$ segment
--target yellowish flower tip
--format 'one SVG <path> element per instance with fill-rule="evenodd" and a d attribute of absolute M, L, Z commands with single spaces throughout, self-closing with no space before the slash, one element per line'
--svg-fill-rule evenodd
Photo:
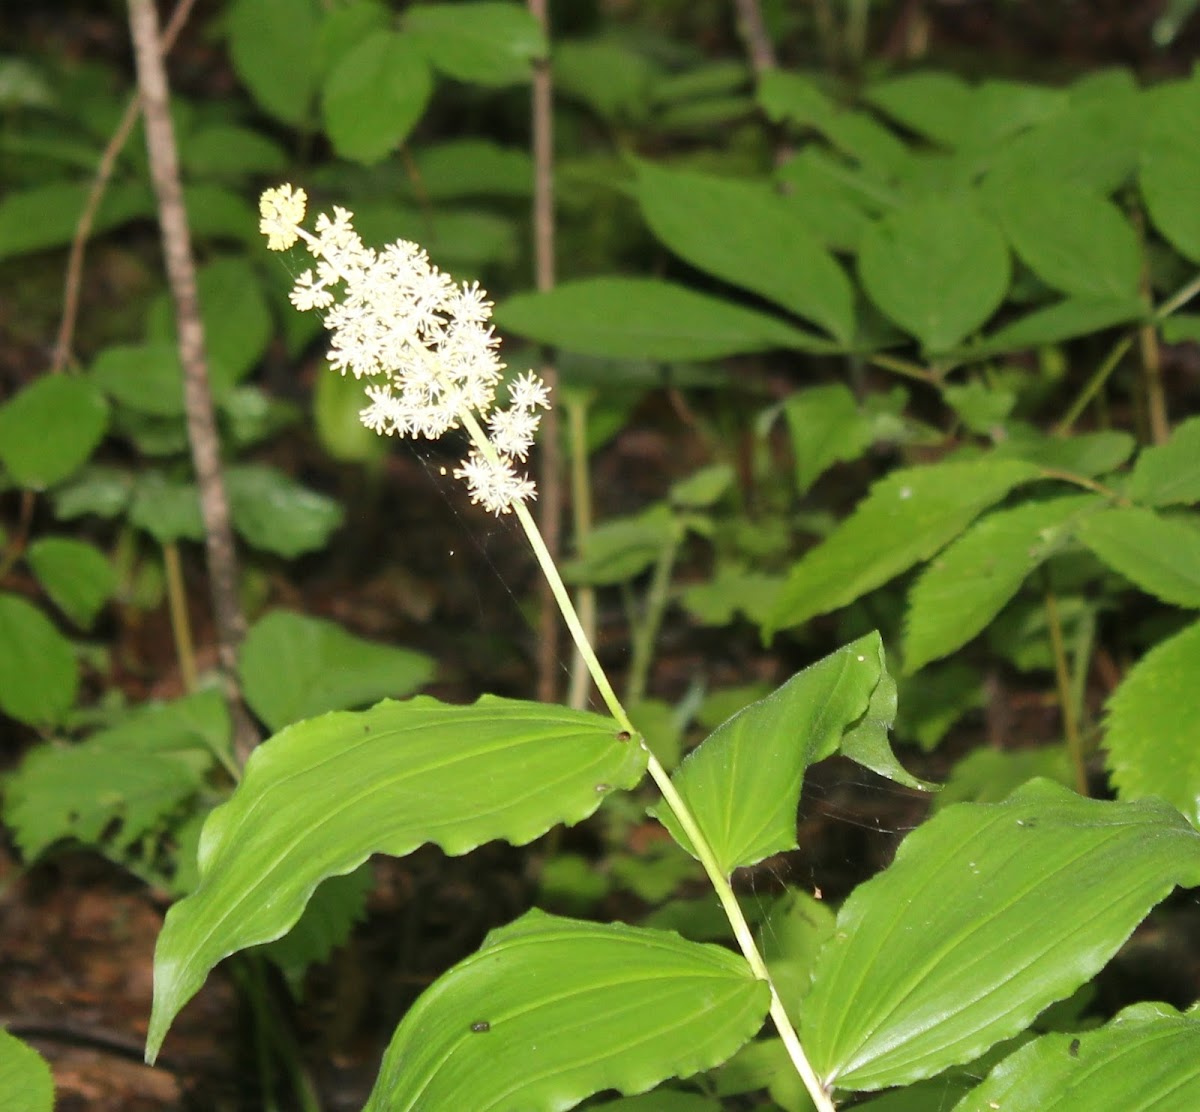
<path fill-rule="evenodd" d="M 298 228 L 306 214 L 307 196 L 303 189 L 295 189 L 288 183 L 262 192 L 260 200 L 260 232 L 268 237 L 268 249 L 278 251 L 287 250 L 299 239 Z"/>

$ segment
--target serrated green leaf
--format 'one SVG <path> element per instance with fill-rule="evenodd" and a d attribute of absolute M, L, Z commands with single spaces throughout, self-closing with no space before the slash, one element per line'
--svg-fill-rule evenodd
<path fill-rule="evenodd" d="M 1135 506 L 1113 508 L 1080 520 L 1077 536 L 1101 561 L 1142 590 L 1172 605 L 1200 609 L 1200 529 L 1181 520 L 1162 517 L 1149 509 Z"/>
<path fill-rule="evenodd" d="M 1130 669 L 1108 702 L 1105 738 L 1106 765 L 1121 799 L 1134 799 L 1155 795 L 1170 801 L 1195 826 L 1200 829 L 1200 705 L 1194 681 L 1200 667 L 1200 623 L 1194 623 L 1157 645 Z"/>
<path fill-rule="evenodd" d="M 98 612 L 116 589 L 116 573 L 109 559 L 95 547 L 85 542 L 63 537 L 44 537 L 30 545 L 25 558 L 51 600 L 77 625 L 86 629 L 92 625 Z"/>
<path fill-rule="evenodd" d="M 177 417 L 184 412 L 183 372 L 176 346 L 168 342 L 109 346 L 92 363 L 89 374 L 92 381 L 111 398 L 140 412 L 163 417 Z"/>
<path fill-rule="evenodd" d="M 538 22 L 528 10 L 515 3 L 474 0 L 467 18 L 459 5 L 448 3 L 428 3 L 412 7 L 405 12 L 404 23 L 406 34 L 434 67 L 449 77 L 465 82 L 494 87 L 529 82 L 533 61 L 547 56 L 546 41 Z"/>
<path fill-rule="evenodd" d="M 79 682 L 79 672 L 72 646 L 37 608 L 16 595 L 0 593 L 0 711 L 27 724 L 44 727 L 60 723 L 74 704 Z"/>
<path fill-rule="evenodd" d="M 731 283 L 753 291 L 797 315 L 816 323 L 845 345 L 855 333 L 853 290 L 844 272 L 812 234 L 793 206 L 773 192 L 765 182 L 742 181 L 685 171 L 661 168 L 650 162 L 638 162 L 636 193 L 643 215 L 654 234 L 670 249 L 693 265 Z"/>
<path fill-rule="evenodd" d="M 1141 272 L 1141 251 L 1135 230 L 1113 203 L 1081 185 L 1041 176 L 1023 178 L 1019 191 L 1009 188 L 1005 180 L 987 195 L 1015 252 L 1035 274 L 1049 286 L 1068 295 L 1090 298 L 1121 298 L 1137 296 Z"/>
<path fill-rule="evenodd" d="M 984 701 L 981 678 L 977 670 L 957 660 L 925 668 L 915 675 L 905 675 L 898 696 L 898 711 L 895 731 L 898 738 L 914 742 L 925 752 L 932 751 L 959 719 L 969 711 L 981 706 Z M 939 802 L 946 792 L 944 788 L 936 798 Z"/>
<path fill-rule="evenodd" d="M 341 524 L 344 515 L 341 506 L 332 499 L 304 487 L 276 469 L 259 465 L 241 465 L 228 468 L 225 477 L 234 527 L 245 540 L 255 547 L 289 558 L 324 547 L 331 533 Z"/>
<path fill-rule="evenodd" d="M 1018 1034 L 1048 1005 L 1067 996 L 1098 972 L 1152 907 L 1175 887 L 1200 884 L 1200 835 L 1161 800 L 1125 803 L 1085 800 L 1048 781 L 1034 781 L 1000 804 L 959 804 L 940 813 L 904 839 L 891 867 L 853 892 L 839 913 L 836 933 L 817 961 L 812 989 L 802 1005 L 802 1029 L 809 1058 L 825 1083 L 855 1092 L 911 1083 L 975 1058 L 1000 1041 Z"/>
<path fill-rule="evenodd" d="M 777 318 L 656 278 L 589 278 L 562 283 L 552 291 L 515 295 L 496 307 L 494 317 L 503 328 L 536 341 L 587 354 L 617 358 L 643 358 L 667 360 L 711 359 L 778 348 L 830 352 L 834 346 Z"/>
<path fill-rule="evenodd" d="M 1017 460 L 982 459 L 965 462 L 952 461 L 896 471 L 874 485 L 850 517 L 792 568 L 769 629 L 774 630 L 801 623 L 812 616 L 839 609 L 933 555 L 963 531 L 978 514 L 1006 496 L 1016 486 L 1039 478 L 1039 468 Z"/>
<path fill-rule="evenodd" d="M 386 29 L 371 32 L 346 53 L 324 79 L 322 93 L 322 115 L 324 126 L 338 155 L 369 165 L 377 164 L 403 143 L 423 114 L 432 93 L 433 80 L 425 59 L 409 37 Z"/>
<path fill-rule="evenodd" d="M 256 749 L 231 800 L 213 812 L 205 826 L 199 857 L 200 881 L 195 891 L 170 909 L 155 952 L 155 1000 L 147 1046 L 152 1061 L 173 1018 L 220 959 L 238 949 L 279 938 L 297 920 L 316 885 L 326 877 L 348 873 L 374 852 L 403 855 L 430 840 L 450 854 L 462 854 L 495 837 L 523 845 L 559 822 L 575 823 L 592 814 L 609 792 L 634 786 L 644 773 L 646 756 L 608 719 L 585 712 L 485 696 L 471 706 L 450 706 L 428 697 L 382 704 L 364 713 L 336 712 L 291 726 Z"/>
<path fill-rule="evenodd" d="M 334 949 L 345 944 L 355 924 L 366 916 L 366 902 L 374 884 L 374 875 L 369 862 L 365 863 L 349 874 L 331 877 L 320 884 L 313 894 L 299 920 L 286 935 L 262 947 L 261 952 L 280 970 L 294 997 L 299 998 L 303 995 L 304 979 L 309 967 L 327 961 Z"/>
<path fill-rule="evenodd" d="M 103 436 L 108 420 L 108 406 L 98 389 L 85 378 L 63 375 L 50 375 L 38 379 L 21 390 L 0 408 L 0 462 L 19 486 L 40 491 L 67 478 L 83 465 Z"/>
<path fill-rule="evenodd" d="M 162 545 L 184 539 L 202 541 L 205 534 L 198 493 L 194 484 L 170 479 L 158 472 L 143 472 L 135 481 L 129 511 L 129 522 L 148 533 Z"/>
<path fill-rule="evenodd" d="M 749 571 L 740 563 L 725 561 L 719 563 L 714 575 L 708 582 L 692 584 L 683 588 L 680 600 L 689 613 L 704 625 L 728 625 L 740 611 L 754 624 L 763 625 L 768 622 L 776 603 L 783 580 L 782 576 Z"/>
<path fill-rule="evenodd" d="M 1140 319 L 1146 315 L 1146 309 L 1140 298 L 1133 296 L 1121 298 L 1070 297 L 1047 307 L 1038 309 L 988 335 L 969 349 L 973 358 L 1053 344 Z"/>
<path fill-rule="evenodd" d="M 0 1092 L 4 1093 L 7 1112 L 53 1112 L 54 1100 L 54 1086 L 52 1073 L 48 1064 L 37 1051 L 4 1030 L 0 1028 Z"/>
<path fill-rule="evenodd" d="M 1139 184 L 1151 221 L 1169 243 L 1194 263 L 1200 263 L 1200 207 L 1196 202 L 1196 183 L 1200 178 L 1200 144 L 1195 123 L 1200 110 L 1200 77 L 1194 76 L 1189 80 L 1157 88 L 1151 101 L 1141 154 Z"/>
<path fill-rule="evenodd" d="M 724 948 L 686 941 L 675 934 L 619 924 L 594 924 L 553 917 L 534 910 L 507 927 L 492 932 L 479 951 L 449 971 L 418 999 L 397 1029 L 364 1112 L 465 1108 L 478 1112 L 547 1112 L 570 1107 L 599 1090 L 640 1093 L 671 1076 L 688 1076 L 720 1064 L 760 1029 L 770 1002 L 765 983 L 756 981 L 743 960 Z"/>
<path fill-rule="evenodd" d="M 1031 572 L 1070 541 L 1075 523 L 1106 502 L 1097 495 L 1074 495 L 1033 502 L 987 514 L 932 560 L 910 592 L 906 617 L 904 655 L 906 671 L 913 672 L 961 647 L 982 631 L 1011 599 Z"/>
<path fill-rule="evenodd" d="M 1134 467 L 1126 493 L 1131 499 L 1153 506 L 1200 502 L 1200 417 L 1195 417 L 1178 424 L 1166 444 L 1146 448 L 1139 455 Z"/>
<path fill-rule="evenodd" d="M 773 694 L 733 715 L 688 756 L 671 779 L 703 832 L 724 874 L 796 846 L 796 811 L 806 768 L 837 750 L 847 732 L 866 715 L 872 695 L 886 674 L 879 635 L 873 633 L 857 640 L 796 674 Z M 690 840 L 671 810 L 660 804 L 654 813 L 683 848 L 694 853 Z"/>
<path fill-rule="evenodd" d="M 1200 1016 L 1182 1015 L 1168 1004 L 1143 1003 L 1124 1009 L 1111 1022 L 1096 1030 L 1046 1034 L 1028 1043 L 1003 1060 L 985 1080 L 954 1106 L 954 1112 L 989 1112 L 997 1108 L 1037 1109 L 1041 1112 L 1076 1112 L 1081 1109 L 1138 1112 L 1186 1112 L 1200 1105 Z"/>
<path fill-rule="evenodd" d="M 783 408 L 790 433 L 798 488 L 803 494 L 834 462 L 847 462 L 858 458 L 872 443 L 872 424 L 868 416 L 861 411 L 854 396 L 846 386 L 836 383 L 798 391 L 789 396 Z"/>
<path fill-rule="evenodd" d="M 239 651 L 239 674 L 247 702 L 273 733 L 294 722 L 330 711 L 348 709 L 388 697 L 397 698 L 409 695 L 433 677 L 433 660 L 421 653 L 357 638 L 333 622 L 284 611 L 275 611 L 259 619 L 250 629 Z"/>
<path fill-rule="evenodd" d="M 1003 301 L 1011 276 L 1010 257 L 999 229 L 965 197 L 936 197 L 896 209 L 864 232 L 858 256 L 860 278 L 867 295 L 892 322 L 918 338 L 927 352 L 947 351 L 982 326 Z"/>
<path fill-rule="evenodd" d="M 230 54 L 235 70 L 257 103 L 271 115 L 289 125 L 302 126 L 307 122 L 316 86 L 320 14 L 315 0 L 236 0 L 227 16 Z"/>

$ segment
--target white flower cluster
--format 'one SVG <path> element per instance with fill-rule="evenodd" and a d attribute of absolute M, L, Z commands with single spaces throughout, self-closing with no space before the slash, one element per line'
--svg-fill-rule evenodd
<path fill-rule="evenodd" d="M 537 495 L 533 481 L 516 471 L 514 460 L 525 460 L 549 397 L 545 384 L 530 371 L 509 384 L 509 407 L 497 408 L 494 398 L 504 367 L 495 354 L 499 342 L 489 322 L 492 306 L 478 284 L 460 285 L 433 266 L 423 248 L 402 239 L 378 251 L 365 246 L 352 226 L 352 213 L 338 207 L 316 219 L 314 235 L 301 227 L 308 201 L 304 192 L 285 185 L 266 191 L 260 199 L 260 228 L 272 250 L 285 250 L 302 238 L 318 263 L 300 275 L 289 298 L 299 310 L 325 309 L 324 324 L 331 334 L 330 363 L 337 371 L 380 380 L 365 387 L 370 404 L 359 413 L 363 424 L 378 433 L 434 439 L 463 424 L 476 444 L 454 475 L 466 481 L 474 500 L 498 515 Z"/>

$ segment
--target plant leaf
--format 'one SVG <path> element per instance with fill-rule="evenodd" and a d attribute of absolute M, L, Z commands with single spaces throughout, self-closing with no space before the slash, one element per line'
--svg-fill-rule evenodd
<path fill-rule="evenodd" d="M 1007 495 L 1015 487 L 1039 477 L 1039 468 L 1021 461 L 986 458 L 964 462 L 951 461 L 896 471 L 875 484 L 850 517 L 792 567 L 769 631 L 791 626 L 846 605 L 910 568 L 919 561 L 928 559 L 963 531 L 978 514 Z"/>
<path fill-rule="evenodd" d="M 1037 309 L 990 334 L 969 348 L 972 358 L 1047 345 L 1095 332 L 1142 318 L 1146 315 L 1146 309 L 1139 297 L 1119 298 L 1070 297 L 1049 306 Z"/>
<path fill-rule="evenodd" d="M 114 345 L 103 350 L 92 364 L 88 377 L 111 398 L 140 412 L 162 417 L 176 417 L 184 413 L 183 373 L 177 350 L 170 342 Z"/>
<path fill-rule="evenodd" d="M 320 884 L 311 897 L 300 918 L 286 935 L 262 946 L 261 951 L 281 972 L 294 997 L 300 999 L 303 995 L 305 976 L 310 966 L 327 961 L 335 948 L 346 944 L 356 922 L 365 918 L 367 899 L 374 885 L 374 875 L 368 861 L 349 874 L 329 878 Z"/>
<path fill-rule="evenodd" d="M 1182 503 L 1200 502 L 1200 417 L 1194 417 L 1176 426 L 1169 440 L 1162 445 L 1145 448 L 1138 456 L 1126 492 L 1131 499 L 1156 507 Z"/>
<path fill-rule="evenodd" d="M 409 37 L 390 30 L 374 30 L 344 54 L 324 80 L 322 91 L 322 115 L 324 127 L 338 155 L 369 165 L 380 162 L 404 142 L 423 114 L 433 91 L 433 78 L 424 57 Z"/>
<path fill-rule="evenodd" d="M 812 989 L 802 1005 L 802 1034 L 812 1065 L 827 1084 L 858 1091 L 911 1083 L 973 1059 L 998 1042 L 1018 1034 L 1049 1004 L 1065 998 L 1102 968 L 1148 911 L 1174 887 L 1200 885 L 1200 837 L 1172 807 L 1155 800 L 1126 803 L 1085 800 L 1048 781 L 1034 781 L 1000 804 L 960 804 L 939 813 L 904 840 L 891 867 L 853 892 L 841 909 L 835 934 L 816 962 Z"/>
<path fill-rule="evenodd" d="M 54 1100 L 54 1086 L 52 1073 L 48 1063 L 35 1049 L 0 1028 L 0 1092 L 5 1093 L 6 1112 L 53 1112 Z"/>
<path fill-rule="evenodd" d="M 806 768 L 836 751 L 846 733 L 866 715 L 873 694 L 886 675 L 880 636 L 872 632 L 796 674 L 770 696 L 748 706 L 722 724 L 686 758 L 671 779 L 691 811 L 725 874 L 796 846 L 796 810 Z M 669 808 L 661 803 L 653 812 L 682 847 L 695 855 L 690 840 Z"/>
<path fill-rule="evenodd" d="M 317 73 L 319 13 L 315 0 L 236 0 L 227 17 L 231 58 L 238 75 L 258 104 L 277 119 L 297 127 L 306 123 L 315 90 Z"/>
<path fill-rule="evenodd" d="M 77 625 L 86 629 L 92 625 L 98 612 L 115 591 L 117 579 L 115 570 L 107 557 L 92 545 L 69 538 L 45 537 L 31 544 L 25 556 L 30 567 L 51 599 Z"/>
<path fill-rule="evenodd" d="M 1037 176 L 1023 179 L 1019 190 L 1010 189 L 1005 181 L 987 194 L 1014 251 L 1044 283 L 1066 294 L 1089 298 L 1124 298 L 1137 296 L 1141 271 L 1141 251 L 1135 231 L 1113 202 L 1078 184 Z"/>
<path fill-rule="evenodd" d="M 60 374 L 44 376 L 25 387 L 0 407 L 0 461 L 20 487 L 42 491 L 69 477 L 85 463 L 104 434 L 108 420 L 108 405 L 98 389 L 88 379 Z"/>
<path fill-rule="evenodd" d="M 1191 80 L 1171 83 L 1153 90 L 1141 152 L 1139 184 L 1150 218 L 1157 229 L 1174 248 L 1194 263 L 1200 263 L 1200 206 L 1196 205 L 1195 184 L 1200 178 L 1200 140 L 1194 123 L 1200 110 L 1200 79 L 1193 75 Z"/>
<path fill-rule="evenodd" d="M 135 481 L 129 511 L 130 522 L 148 533 L 162 545 L 184 539 L 202 541 L 205 535 L 198 494 L 194 484 L 170 479 L 158 472 L 148 471 L 139 475 Z"/>
<path fill-rule="evenodd" d="M 241 948 L 277 939 L 292 927 L 320 880 L 354 870 L 373 852 L 403 855 L 431 840 L 449 854 L 462 854 L 495 837 L 523 845 L 559 822 L 575 823 L 591 814 L 610 791 L 633 787 L 644 773 L 646 755 L 608 719 L 585 712 L 485 696 L 471 706 L 452 706 L 421 696 L 404 702 L 384 702 L 365 712 L 336 712 L 289 727 L 256 749 L 231 800 L 214 811 L 206 823 L 199 853 L 200 883 L 193 893 L 170 909 L 155 952 L 155 999 L 147 1045 L 148 1060 L 154 1059 L 171 1021 L 218 961 Z"/>
<path fill-rule="evenodd" d="M 643 215 L 655 235 L 670 249 L 691 264 L 736 285 L 754 291 L 782 307 L 821 326 L 844 345 L 850 342 L 855 330 L 853 290 L 842 268 L 814 237 L 793 206 L 762 182 L 740 181 L 699 173 L 661 168 L 651 162 L 637 162 L 637 195 Z"/>
<path fill-rule="evenodd" d="M 673 933 L 617 924 L 596 924 L 555 917 L 533 910 L 511 925 L 492 932 L 480 950 L 444 974 L 415 1003 L 393 1036 L 365 1112 L 414 1112 L 418 1109 L 464 1109 L 486 1112 L 520 1108 L 524 1112 L 549 1112 L 570 1107 L 599 1090 L 639 1093 L 672 1076 L 690 1076 L 725 1061 L 762 1026 L 770 1002 L 766 985 L 753 977 L 743 959 L 721 947 L 687 941 Z"/>
<path fill-rule="evenodd" d="M 239 651 L 239 675 L 248 704 L 274 733 L 297 721 L 330 711 L 348 709 L 388 697 L 397 698 L 409 695 L 433 677 L 433 661 L 424 654 L 357 638 L 333 622 L 285 611 L 274 611 L 259 619 L 249 631 Z"/>
<path fill-rule="evenodd" d="M 428 3 L 411 7 L 405 12 L 403 24 L 406 34 L 434 67 L 449 77 L 468 83 L 494 87 L 525 83 L 531 79 L 533 61 L 547 56 L 547 43 L 538 22 L 529 11 L 515 3 L 474 0 L 468 19 L 456 3 Z"/>
<path fill-rule="evenodd" d="M 330 498 L 304 487 L 277 469 L 259 465 L 240 465 L 227 468 L 225 475 L 233 524 L 240 535 L 255 547 L 289 558 L 319 549 L 326 544 L 331 533 L 341 524 L 344 515 L 341 506 Z"/>
<path fill-rule="evenodd" d="M 1010 284 L 1011 266 L 1006 245 L 998 228 L 966 197 L 939 196 L 896 209 L 864 232 L 858 258 L 860 279 L 868 296 L 891 321 L 918 338 L 923 348 L 931 352 L 948 351 L 981 326 L 1001 304 Z"/>
<path fill-rule="evenodd" d="M 784 404 L 784 411 L 790 433 L 798 488 L 803 494 L 834 462 L 847 462 L 858 458 L 872 443 L 872 424 L 870 418 L 861 411 L 851 391 L 841 382 L 795 391 Z"/>
<path fill-rule="evenodd" d="M 1165 1003 L 1139 1003 L 1123 1010 L 1110 1022 L 1097 1030 L 1045 1034 L 1021 1047 L 993 1069 L 987 1078 L 954 1106 L 954 1112 L 988 1112 L 997 1108 L 1036 1109 L 1041 1112 L 1076 1112 L 1081 1109 L 1119 1109 L 1142 1112 L 1183 1111 L 1200 1106 L 1200 1017 L 1192 1014 L 1183 1015 Z"/>
<path fill-rule="evenodd" d="M 0 592 L 0 710 L 11 717 L 34 726 L 49 726 L 61 722 L 74 703 L 79 683 L 78 668 L 72 646 L 39 610 L 20 596 Z"/>
<path fill-rule="evenodd" d="M 1078 538 L 1106 565 L 1128 579 L 1141 590 L 1175 606 L 1200 609 L 1200 528 L 1176 519 L 1162 517 L 1150 509 L 1134 506 L 1112 508 L 1083 519 L 1077 530 Z"/>
<path fill-rule="evenodd" d="M 1103 506 L 1105 499 L 1092 495 L 1070 495 L 994 511 L 975 524 L 930 562 L 909 594 L 903 657 L 906 672 L 914 672 L 930 661 L 949 655 L 983 630 L 1016 593 L 1025 579 L 1041 564 L 1070 541 L 1072 523 L 1087 511 Z"/>
<path fill-rule="evenodd" d="M 1200 623 L 1194 623 L 1154 647 L 1128 672 L 1108 702 L 1105 739 L 1106 765 L 1122 800 L 1158 796 L 1174 804 L 1194 826 L 1200 829 L 1200 705 L 1194 681 L 1200 669 Z"/>
<path fill-rule="evenodd" d="M 791 326 L 783 320 L 659 279 L 607 277 L 564 282 L 551 291 L 516 295 L 496 307 L 495 318 L 502 327 L 527 338 L 582 353 L 616 358 L 707 359 L 780 348 L 826 352 L 836 350 L 833 344 Z"/>

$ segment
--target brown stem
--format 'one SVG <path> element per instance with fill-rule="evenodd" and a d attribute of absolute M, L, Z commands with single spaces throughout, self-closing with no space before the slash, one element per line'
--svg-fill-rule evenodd
<path fill-rule="evenodd" d="M 235 729 L 235 751 L 243 762 L 258 738 L 242 703 L 236 679 L 237 649 L 246 629 L 237 594 L 238 575 L 229 508 L 220 466 L 219 443 L 209 383 L 196 279 L 169 105 L 168 87 L 159 44 L 157 16 L 152 0 L 129 0 L 129 14 L 152 182 L 157 202 L 167 277 L 174 302 L 179 353 L 183 367 L 186 423 L 206 534 L 206 552 L 216 631 L 218 660 Z"/>
<path fill-rule="evenodd" d="M 553 84 L 549 58 L 536 60 L 533 70 L 531 124 L 534 168 L 533 219 L 535 282 L 538 291 L 550 290 L 555 285 L 555 238 L 553 164 Z M 538 522 L 550 556 L 556 563 L 561 556 L 562 474 L 561 449 L 561 426 L 557 407 L 550 408 L 544 417 L 541 440 L 540 490 Z M 556 702 L 560 633 L 558 610 L 544 576 L 539 582 L 539 610 L 536 696 L 544 702 Z M 544 351 L 539 374 L 554 395 L 558 389 L 558 374 L 549 351 Z M 528 8 L 548 39 L 549 32 L 546 0 L 528 0 Z"/>
<path fill-rule="evenodd" d="M 777 68 L 777 62 L 773 46 L 767 32 L 758 0 L 734 0 L 737 17 L 738 30 L 747 48 L 752 69 L 756 78 L 761 78 L 763 74 Z"/>
<path fill-rule="evenodd" d="M 132 132 L 140 111 L 140 96 L 136 93 L 130 99 L 119 123 L 102 154 L 90 189 L 76 226 L 69 253 L 64 283 L 63 311 L 54 347 L 50 373 L 60 373 L 71 360 L 71 350 L 78 314 L 85 249 L 98 210 L 116 164 L 117 158 Z M 196 0 L 180 0 L 162 35 L 161 48 L 164 55 L 169 52 L 189 16 Z"/>

